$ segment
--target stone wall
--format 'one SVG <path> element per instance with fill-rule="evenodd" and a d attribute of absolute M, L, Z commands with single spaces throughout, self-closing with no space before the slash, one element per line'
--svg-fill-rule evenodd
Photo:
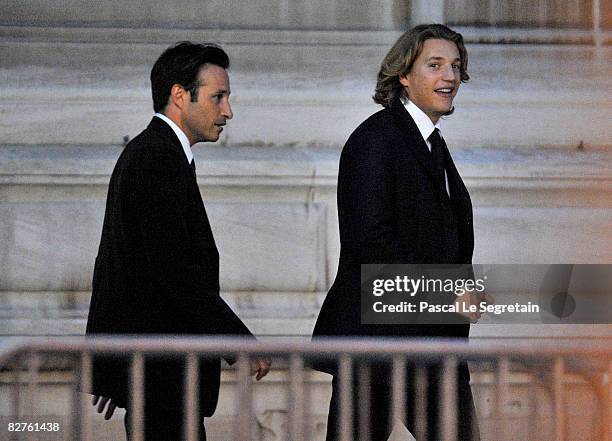
<path fill-rule="evenodd" d="M 221 287 L 228 299 L 260 335 L 309 335 L 323 295 L 334 279 L 339 252 L 335 187 L 339 154 L 338 149 L 285 147 L 199 147 L 194 148 L 202 193 L 221 255 Z M 83 333 L 93 265 L 100 236 L 108 180 L 121 147 L 25 146 L 0 146 L 0 235 L 3 245 L 0 254 L 0 291 L 3 319 L 0 334 L 9 335 L 79 334 Z M 482 148 L 478 149 L 454 149 L 455 160 L 473 197 L 475 216 L 475 263 L 612 263 L 612 200 L 610 168 L 611 152 L 549 149 Z"/>
<path fill-rule="evenodd" d="M 308 337 L 336 268 L 339 249 L 335 203 L 335 184 L 339 153 L 338 149 L 285 147 L 199 147 L 194 148 L 201 188 L 221 254 L 221 283 L 224 298 L 259 338 Z M 90 277 L 100 233 L 107 182 L 121 147 L 29 146 L 0 146 L 0 237 L 4 238 L 0 262 L 3 277 L 0 282 L 0 332 L 3 336 L 83 335 L 89 299 Z M 483 148 L 479 149 L 454 149 L 454 157 L 472 195 L 475 207 L 476 263 L 599 263 L 612 261 L 610 166 L 612 155 L 609 151 L 566 151 L 558 149 Z M 515 372 L 511 384 L 512 405 L 506 417 L 517 423 L 512 433 L 518 437 L 539 432 L 545 440 L 552 429 L 552 408 L 547 390 L 533 387 L 528 377 Z M 287 414 L 285 393 L 287 369 L 277 360 L 272 374 L 255 387 L 255 425 L 260 440 L 284 440 Z M 480 324 L 473 328 L 472 338 L 527 338 L 610 337 L 610 326 L 554 325 L 525 326 Z M 70 373 L 62 370 L 43 373 L 37 410 L 48 419 L 66 424 L 70 409 Z M 580 377 L 568 378 L 570 433 L 589 440 L 597 407 L 594 394 Z M 503 420 L 493 413 L 495 385 L 490 371 L 475 371 L 472 381 L 484 437 L 491 440 Z M 231 440 L 235 400 L 234 371 L 223 371 L 220 407 L 208 424 L 211 440 Z M 328 375 L 309 373 L 307 387 L 312 397 L 311 426 L 313 440 L 323 439 L 330 388 Z M 118 438 L 123 429 L 119 414 L 110 424 L 92 416 L 98 440 Z M 0 374 L 0 396 L 8 397 L 10 376 Z M 1 421 L 9 421 L 8 398 L 0 409 Z M 406 439 L 407 431 L 398 426 L 392 440 Z M 539 424 L 530 423 L 532 413 L 537 412 Z"/>

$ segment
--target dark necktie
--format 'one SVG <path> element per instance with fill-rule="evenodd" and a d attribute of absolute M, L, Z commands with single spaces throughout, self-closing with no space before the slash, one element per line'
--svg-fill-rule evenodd
<path fill-rule="evenodd" d="M 436 186 L 441 192 L 447 193 L 446 189 L 445 172 L 445 157 L 446 145 L 439 133 L 439 129 L 436 128 L 428 139 L 431 145 L 431 153 L 436 175 L 435 182 L 436 180 Z"/>
<path fill-rule="evenodd" d="M 196 172 L 195 159 L 192 159 L 191 164 L 190 162 L 190 166 L 194 176 L 196 176 Z"/>

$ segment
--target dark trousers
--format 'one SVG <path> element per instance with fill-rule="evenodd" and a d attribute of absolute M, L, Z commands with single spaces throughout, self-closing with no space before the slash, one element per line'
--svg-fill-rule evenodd
<path fill-rule="evenodd" d="M 145 434 L 144 441 L 179 441 L 185 439 L 183 432 L 183 412 L 181 411 L 154 408 L 145 409 Z M 129 412 L 126 412 L 125 419 L 125 426 L 128 441 L 130 441 L 130 434 L 131 420 Z M 204 425 L 200 423 L 199 430 L 199 441 L 206 441 L 206 435 Z M 199 422 L 203 421 L 203 417 L 200 417 Z"/>
<path fill-rule="evenodd" d="M 414 368 L 409 365 L 407 369 L 405 394 L 406 414 L 403 421 L 409 431 L 416 437 L 415 422 L 415 410 L 417 401 L 426 399 L 427 427 L 427 434 L 425 438 L 417 438 L 417 441 L 432 441 L 441 439 L 440 429 L 443 423 L 439 420 L 441 399 L 440 390 L 444 373 L 439 365 L 427 366 L 427 391 L 426 396 L 416 396 L 414 386 Z M 392 431 L 391 410 L 391 402 L 392 392 L 391 388 L 392 376 L 390 366 L 377 364 L 371 367 L 369 405 L 369 429 L 371 441 L 386 441 Z M 458 412 L 457 431 L 459 441 L 479 441 L 479 435 L 472 395 L 469 383 L 469 372 L 466 364 L 460 364 L 457 371 L 457 396 L 449 404 L 454 405 Z M 326 441 L 337 441 L 340 437 L 338 425 L 340 414 L 340 393 L 339 378 L 335 374 L 332 384 L 332 395 L 329 412 Z M 357 380 L 357 369 L 353 374 L 353 382 L 351 390 L 351 399 L 353 406 L 353 440 L 360 440 L 366 439 L 365 435 L 359 433 L 360 422 L 359 415 L 360 400 L 366 397 L 359 397 L 359 386 Z"/>

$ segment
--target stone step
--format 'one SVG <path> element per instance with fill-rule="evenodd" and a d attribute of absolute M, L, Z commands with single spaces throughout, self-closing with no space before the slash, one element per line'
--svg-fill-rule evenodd
<path fill-rule="evenodd" d="M 53 291 L 25 292 L 0 291 L 0 338 L 26 336 L 52 335 L 57 336 L 84 335 L 89 306 L 90 291 L 67 292 Z M 310 336 L 317 316 L 325 296 L 325 292 L 223 292 L 222 297 L 256 335 L 265 338 L 288 337 L 301 338 Z"/>
<path fill-rule="evenodd" d="M 388 49 L 401 33 L 401 29 L 378 30 L 372 29 L 286 29 L 271 27 L 266 29 L 248 28 L 169 26 L 133 26 L 77 24 L 69 25 L 65 23 L 47 24 L 41 23 L 33 25 L 0 22 L 0 41 L 7 45 L 25 49 L 11 53 L 9 60 L 13 63 L 26 59 L 28 47 L 27 43 L 47 43 L 51 49 L 63 45 L 65 54 L 87 45 L 105 46 L 114 43 L 118 49 L 127 49 L 131 46 L 137 58 L 114 58 L 122 64 L 138 64 L 143 60 L 142 55 L 148 53 L 157 45 L 168 45 L 177 41 L 190 40 L 215 42 L 231 48 L 251 47 L 252 59 L 257 59 L 255 55 L 272 54 L 273 47 L 298 50 L 302 56 L 294 58 L 301 64 L 285 68 L 300 68 L 317 62 L 327 46 L 344 58 L 349 59 L 348 54 L 338 51 L 339 48 L 353 48 L 363 50 L 367 47 Z M 593 30 L 453 27 L 462 34 L 469 47 L 480 44 L 493 45 L 538 45 L 595 46 Z M 612 30 L 597 33 L 601 48 L 612 45 Z M 272 64 L 263 64 L 261 58 L 257 64 L 267 70 L 283 66 L 282 60 L 269 59 Z M 45 62 L 50 63 L 52 54 L 47 53 L 36 59 L 37 63 Z M 96 55 L 102 63 L 114 54 L 106 51 Z M 300 47 L 308 48 L 308 51 L 300 51 Z"/>
<path fill-rule="evenodd" d="M 132 137 L 142 130 L 152 114 L 148 77 L 151 65 L 164 48 L 175 41 L 185 39 L 217 41 L 225 46 L 233 61 L 231 72 L 235 119 L 226 127 L 221 142 L 227 145 L 316 146 L 337 147 L 342 145 L 357 124 L 380 108 L 371 101 L 378 66 L 399 32 L 393 31 L 331 31 L 199 30 L 100 28 L 61 28 L 0 26 L 0 104 L 2 143 L 121 144 L 125 136 Z M 586 44 L 555 45 L 545 44 L 487 44 L 471 43 L 469 47 L 471 81 L 463 86 L 456 100 L 456 113 L 445 121 L 444 129 L 456 147 L 502 146 L 586 146 L 600 148 L 610 147 L 612 106 L 612 47 L 605 45 L 599 48 Z M 482 41 L 484 33 L 471 30 L 473 41 Z M 535 30 L 525 34 L 539 35 Z"/>
<path fill-rule="evenodd" d="M 89 305 L 90 291 L 69 292 L 53 291 L 0 291 L 0 340 L 6 342 L 24 337 L 57 336 L 77 336 L 84 335 Z M 258 338 L 266 340 L 291 338 L 300 339 L 309 339 L 326 294 L 326 292 L 281 293 L 265 292 L 223 292 L 222 297 Z M 488 323 L 486 316 L 477 327 L 472 328 L 471 338 L 537 338 L 582 337 L 586 338 L 603 337 L 612 337 L 612 329 L 607 325 L 573 325 L 533 324 L 517 326 Z"/>
<path fill-rule="evenodd" d="M 551 98 L 546 92 L 519 92 L 515 93 L 471 92 L 467 85 L 465 93 L 456 100 L 456 113 L 443 121 L 444 136 L 453 146 L 462 148 L 499 147 L 548 147 L 575 148 L 579 146 L 598 149 L 610 148 L 611 132 L 609 122 L 612 115 L 612 101 L 605 90 L 596 96 L 562 93 Z M 380 108 L 368 99 L 372 90 L 361 90 L 350 96 L 349 87 L 342 83 L 317 88 L 310 91 L 284 92 L 249 89 L 249 82 L 236 77 L 233 86 L 238 91 L 233 101 L 234 118 L 224 130 L 220 143 L 224 145 L 294 146 L 341 147 L 358 124 Z M 147 91 L 135 97 L 117 90 L 93 92 L 85 89 L 82 93 L 42 87 L 37 90 L 38 96 L 31 96 L 29 91 L 21 95 L 12 90 L 9 96 L 0 96 L 0 105 L 2 142 L 10 144 L 78 144 L 85 145 L 108 144 L 121 145 L 125 139 L 133 138 L 145 127 L 153 114 Z M 336 91 L 345 89 L 347 96 L 319 95 L 332 88 Z"/>

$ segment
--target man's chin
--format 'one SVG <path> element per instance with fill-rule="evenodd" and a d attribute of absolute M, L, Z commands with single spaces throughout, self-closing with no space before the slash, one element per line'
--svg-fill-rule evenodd
<path fill-rule="evenodd" d="M 197 142 L 216 142 L 220 138 L 220 134 L 212 134 L 203 139 L 202 139 Z"/>
<path fill-rule="evenodd" d="M 447 111 L 442 114 L 442 116 L 448 116 L 452 114 L 454 112 L 455 108 L 456 107 L 452 106 Z"/>

